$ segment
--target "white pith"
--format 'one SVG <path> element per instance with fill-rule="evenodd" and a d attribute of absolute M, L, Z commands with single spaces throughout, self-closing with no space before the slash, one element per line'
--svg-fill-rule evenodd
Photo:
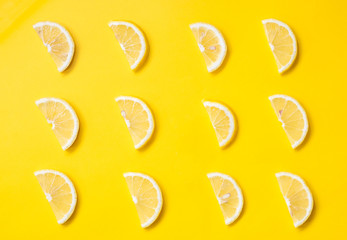
<path fill-rule="evenodd" d="M 51 194 L 45 192 L 45 195 L 48 202 L 51 202 L 52 201 L 52 197 Z"/>
<path fill-rule="evenodd" d="M 201 52 L 204 52 L 205 50 L 204 46 L 202 44 L 198 43 L 198 46 Z"/>

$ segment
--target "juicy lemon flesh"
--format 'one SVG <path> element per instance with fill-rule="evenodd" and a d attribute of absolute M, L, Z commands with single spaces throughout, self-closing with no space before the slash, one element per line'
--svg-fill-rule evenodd
<path fill-rule="evenodd" d="M 310 204 L 309 201 L 309 194 L 303 186 L 301 182 L 296 179 L 293 178 L 288 176 L 280 176 L 278 179 L 281 191 L 287 203 L 289 210 L 289 211 L 294 222 L 294 224 L 297 223 L 302 220 L 307 216 L 307 212 Z"/>
<path fill-rule="evenodd" d="M 118 102 L 121 112 L 121 114 L 125 120 L 127 126 L 135 146 L 141 142 L 147 135 L 150 128 L 150 125 L 149 118 L 151 118 L 148 114 L 143 108 L 143 106 L 139 103 L 135 101 L 129 100 L 120 100 L 116 102 Z"/>
<path fill-rule="evenodd" d="M 233 184 L 228 180 L 219 176 L 215 176 L 215 177 L 210 178 L 210 181 L 213 189 L 220 205 L 225 221 L 229 219 L 234 217 L 240 204 L 240 200 L 238 194 L 238 193 Z"/>
<path fill-rule="evenodd" d="M 48 101 L 39 104 L 38 106 L 40 110 L 43 114 L 48 122 L 48 123 L 52 124 L 52 129 L 59 142 L 62 147 L 66 145 L 73 135 L 75 126 L 75 122 L 71 113 L 62 103 L 54 101 Z"/>
<path fill-rule="evenodd" d="M 205 107 L 210 118 L 210 120 L 215 130 L 218 142 L 221 144 L 224 140 L 228 138 L 230 130 L 232 126 L 231 121 L 228 115 L 224 111 L 219 108 L 212 106 L 205 106 Z"/>
<path fill-rule="evenodd" d="M 127 184 L 131 195 L 135 204 L 136 208 L 141 224 L 147 223 L 156 213 L 156 209 L 159 203 L 158 198 L 158 193 L 151 182 L 147 179 L 139 176 L 127 176 L 126 179 Z"/>
<path fill-rule="evenodd" d="M 272 22 L 269 22 L 265 24 L 265 25 L 268 41 L 272 49 L 278 68 L 278 69 L 282 69 L 285 66 L 291 61 L 292 57 L 295 53 L 294 52 L 294 41 L 290 35 L 288 29 L 284 27 Z"/>
<path fill-rule="evenodd" d="M 34 28 L 47 48 L 55 63 L 58 68 L 58 69 L 65 64 L 66 60 L 67 62 L 68 55 L 71 50 L 69 45 L 68 40 L 64 33 L 57 27 L 48 25 L 45 25 Z"/>
<path fill-rule="evenodd" d="M 72 190 L 68 184 L 66 183 L 65 179 L 58 175 L 51 173 L 46 173 L 44 174 L 40 174 L 36 176 L 42 189 L 44 192 L 57 220 L 58 221 L 64 218 L 65 215 L 70 211 L 71 205 L 73 201 Z"/>
<path fill-rule="evenodd" d="M 219 39 L 217 35 L 211 30 L 205 27 L 200 26 L 202 27 L 194 28 L 192 30 L 195 38 L 198 44 L 203 56 L 206 63 L 207 67 L 211 66 L 216 62 L 217 62 L 220 57 L 222 53 L 222 47 L 219 41 Z"/>
<path fill-rule="evenodd" d="M 135 63 L 140 56 L 140 54 L 142 47 L 140 36 L 136 33 L 134 29 L 128 26 L 124 25 L 112 25 L 111 28 L 113 31 L 117 40 L 121 46 L 122 50 L 123 50 L 130 65 L 131 66 Z"/>
<path fill-rule="evenodd" d="M 305 126 L 305 122 L 304 117 L 302 113 L 299 109 L 297 105 L 291 101 L 283 98 L 274 98 L 272 101 L 272 105 L 278 118 L 283 125 L 283 127 L 291 144 L 293 145 L 294 144 L 301 139 L 304 133 Z"/>

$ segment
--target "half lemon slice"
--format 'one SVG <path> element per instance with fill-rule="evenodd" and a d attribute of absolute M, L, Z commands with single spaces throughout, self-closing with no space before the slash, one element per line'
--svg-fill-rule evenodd
<path fill-rule="evenodd" d="M 60 25 L 56 23 L 46 21 L 48 22 L 42 22 L 36 23 L 33 27 L 41 39 L 43 43 L 47 48 L 48 51 L 52 57 L 57 67 L 59 72 L 64 71 L 70 64 L 72 60 L 74 53 L 75 46 L 72 37 L 66 29 Z"/>
<path fill-rule="evenodd" d="M 128 128 L 131 136 L 134 143 L 135 149 L 141 148 L 151 137 L 153 133 L 154 129 L 154 119 L 150 110 L 148 106 L 141 100 L 137 98 L 126 96 L 121 96 L 115 99 L 118 104 L 120 108 L 122 117 L 123 117 Z"/>
<path fill-rule="evenodd" d="M 276 61 L 279 73 L 281 73 L 288 69 L 293 63 L 296 57 L 297 53 L 297 44 L 296 39 L 294 34 L 288 25 L 284 23 L 274 19 L 267 19 L 262 21 L 270 48 L 273 54 Z"/>
<path fill-rule="evenodd" d="M 307 134 L 309 126 L 307 117 L 305 111 L 299 103 L 294 99 L 288 96 L 284 95 L 274 95 L 269 97 L 269 99 L 276 114 L 278 119 L 282 124 L 283 129 L 284 129 L 291 144 L 293 149 L 300 145 L 304 140 Z"/>
<path fill-rule="evenodd" d="M 70 217 L 74 211 L 76 205 L 77 199 L 77 195 L 73 184 L 67 176 L 60 172 L 53 170 L 41 170 L 34 173 L 48 201 L 59 224 L 65 223 Z"/>
<path fill-rule="evenodd" d="M 158 217 L 161 211 L 163 202 L 162 195 L 161 191 L 157 183 L 150 177 L 141 173 L 137 173 L 129 172 L 124 174 L 127 184 L 138 214 L 142 227 L 145 228 L 151 225 Z"/>
<path fill-rule="evenodd" d="M 190 27 L 198 44 L 198 46 L 204 58 L 207 68 L 208 72 L 212 72 L 218 69 L 222 64 L 226 55 L 227 50 L 227 46 L 223 37 L 219 30 L 213 26 L 209 24 L 203 23 L 195 23 L 190 25 Z"/>
<path fill-rule="evenodd" d="M 215 194 L 221 209 L 225 220 L 225 224 L 228 225 L 235 221 L 239 216 L 242 210 L 243 206 L 243 196 L 240 188 L 237 184 L 234 179 L 227 175 L 220 173 L 210 173 L 207 175 L 210 181 Z"/>
<path fill-rule="evenodd" d="M 216 102 L 204 101 L 203 103 L 209 116 L 211 122 L 216 134 L 218 142 L 220 147 L 223 147 L 227 145 L 231 140 L 234 134 L 235 130 L 235 122 L 234 117 L 232 113 L 228 108 L 227 106 L 221 104 Z"/>
<path fill-rule="evenodd" d="M 312 195 L 309 189 L 303 180 L 299 176 L 289 173 L 285 172 L 281 172 L 276 174 L 277 179 L 282 193 L 293 221 L 296 228 L 304 224 L 311 214 L 313 207 L 313 200 Z"/>
<path fill-rule="evenodd" d="M 111 28 L 114 33 L 116 38 L 125 54 L 128 61 L 132 70 L 136 69 L 144 59 L 147 51 L 147 46 L 145 38 L 143 33 L 138 27 L 131 23 L 122 21 L 114 21 L 109 23 L 109 27 Z"/>
<path fill-rule="evenodd" d="M 63 100 L 56 98 L 43 98 L 36 101 L 36 104 L 46 119 L 49 124 L 52 124 L 52 129 L 60 144 L 63 150 L 67 149 L 73 144 L 77 137 L 79 129 L 79 121 L 77 116 L 74 110 L 68 103 Z"/>

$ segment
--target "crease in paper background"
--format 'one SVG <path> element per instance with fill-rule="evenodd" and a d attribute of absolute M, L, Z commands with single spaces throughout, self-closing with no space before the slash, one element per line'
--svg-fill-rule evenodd
<path fill-rule="evenodd" d="M 0 0 L 0 35 L 2 35 L 7 29 L 11 27 L 12 24 L 30 8 L 37 0 Z"/>

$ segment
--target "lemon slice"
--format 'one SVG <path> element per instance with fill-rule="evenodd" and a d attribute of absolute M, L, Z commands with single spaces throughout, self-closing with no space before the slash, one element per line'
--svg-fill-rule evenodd
<path fill-rule="evenodd" d="M 242 210 L 243 206 L 243 196 L 240 188 L 233 178 L 227 175 L 220 173 L 209 173 L 207 175 L 210 181 L 215 194 L 222 211 L 225 220 L 225 224 L 228 225 L 235 221 L 239 216 Z"/>
<path fill-rule="evenodd" d="M 162 195 L 161 191 L 157 183 L 150 177 L 144 174 L 131 172 L 129 172 L 124 174 L 127 184 L 138 214 L 142 227 L 145 228 L 151 225 L 158 217 L 161 211 L 163 202 Z"/>
<path fill-rule="evenodd" d="M 299 227 L 308 219 L 312 211 L 313 207 L 313 200 L 312 195 L 309 189 L 303 180 L 299 176 L 289 173 L 285 172 L 281 172 L 276 174 L 277 179 L 280 186 L 281 192 L 284 198 L 287 205 L 295 227 Z"/>
<path fill-rule="evenodd" d="M 219 68 L 222 64 L 227 52 L 227 47 L 224 39 L 222 35 L 219 30 L 218 30 L 213 26 L 209 24 L 203 23 L 195 23 L 190 25 L 190 27 L 198 44 L 198 46 L 204 58 L 207 68 L 208 72 L 212 72 Z"/>
<path fill-rule="evenodd" d="M 53 22 L 38 22 L 33 27 L 36 31 L 51 55 L 57 67 L 59 72 L 64 71 L 70 64 L 72 60 L 74 53 L 74 48 L 75 48 L 73 39 L 69 33 L 65 28 L 58 24 Z"/>
<path fill-rule="evenodd" d="M 305 111 L 298 102 L 294 99 L 288 96 L 284 95 L 274 95 L 269 97 L 273 108 L 279 120 L 282 124 L 283 129 L 284 129 L 293 148 L 295 148 L 301 144 L 304 140 L 307 134 L 308 130 L 308 122 L 307 117 Z"/>
<path fill-rule="evenodd" d="M 116 38 L 125 54 L 128 61 L 132 70 L 136 69 L 144 59 L 147 50 L 147 46 L 146 41 L 144 35 L 140 29 L 132 23 L 121 21 L 114 21 L 109 23 L 109 27 L 111 28 L 114 33 Z"/>
<path fill-rule="evenodd" d="M 137 98 L 125 96 L 121 96 L 115 99 L 119 106 L 121 111 L 121 115 L 122 115 L 128 128 L 136 149 L 140 148 L 149 140 L 153 133 L 154 129 L 154 120 L 151 112 L 147 105 L 141 100 Z"/>
<path fill-rule="evenodd" d="M 205 101 L 203 103 L 209 116 L 211 122 L 216 134 L 218 142 L 219 142 L 219 146 L 222 147 L 226 146 L 231 140 L 234 134 L 235 130 L 235 121 L 232 112 L 225 106 L 219 103 L 215 102 Z"/>
<path fill-rule="evenodd" d="M 43 98 L 36 101 L 36 104 L 46 119 L 49 124 L 52 124 L 52 129 L 60 144 L 63 150 L 68 149 L 74 142 L 78 134 L 79 128 L 79 121 L 77 115 L 73 109 L 68 103 L 63 100 L 56 98 Z"/>
<path fill-rule="evenodd" d="M 293 63 L 296 57 L 297 53 L 297 44 L 295 36 L 289 26 L 284 23 L 274 19 L 268 19 L 262 21 L 265 29 L 266 36 L 272 52 L 276 61 L 279 73 L 281 73 L 288 69 Z"/>
<path fill-rule="evenodd" d="M 74 211 L 76 205 L 77 199 L 77 195 L 73 184 L 67 176 L 60 172 L 53 170 L 41 170 L 34 173 L 48 201 L 59 224 L 65 223 L 70 217 Z"/>

